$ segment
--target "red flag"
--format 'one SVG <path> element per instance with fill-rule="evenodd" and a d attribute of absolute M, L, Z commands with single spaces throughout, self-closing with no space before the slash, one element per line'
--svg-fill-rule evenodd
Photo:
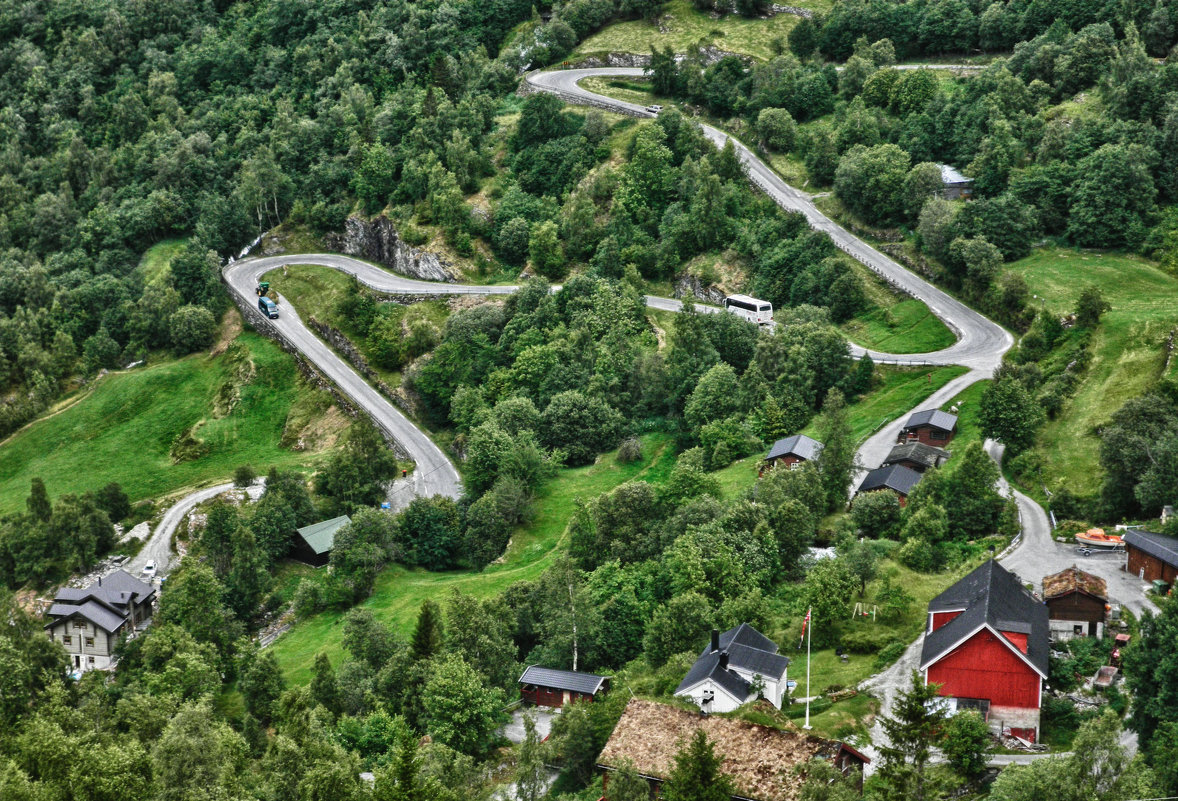
<path fill-rule="evenodd" d="M 807 627 L 811 619 L 811 613 L 809 608 L 804 618 L 800 641 L 804 642 L 806 633 Z M 799 649 L 801 646 L 799 643 Z"/>

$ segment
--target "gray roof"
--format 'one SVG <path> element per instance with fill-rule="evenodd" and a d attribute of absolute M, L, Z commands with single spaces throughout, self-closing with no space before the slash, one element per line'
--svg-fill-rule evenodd
<path fill-rule="evenodd" d="M 949 185 L 967 183 L 972 183 L 972 179 L 968 178 L 951 166 L 946 164 L 939 164 L 943 184 Z"/>
<path fill-rule="evenodd" d="M 335 533 L 341 528 L 351 522 L 349 517 L 344 515 L 297 529 L 298 533 L 315 554 L 321 554 L 331 551 L 333 547 Z"/>
<path fill-rule="evenodd" d="M 1048 608 L 1035 599 L 1019 582 L 1015 576 L 991 559 L 931 600 L 928 606 L 928 612 L 964 610 L 950 622 L 925 635 L 921 658 L 921 669 L 953 650 L 962 640 L 984 623 L 988 623 L 994 630 L 1028 634 L 1026 659 L 1046 678 L 1048 672 L 1049 648 Z"/>
<path fill-rule="evenodd" d="M 132 601 L 141 603 L 154 596 L 154 588 L 121 569 L 113 572 L 85 588 L 62 587 L 56 594 L 55 599 L 56 604 L 78 606 L 90 602 L 96 602 L 106 607 L 116 614 L 121 614 Z"/>
<path fill-rule="evenodd" d="M 1123 539 L 1127 547 L 1131 546 L 1172 566 L 1178 567 L 1178 538 L 1140 529 L 1130 529 L 1125 532 Z"/>
<path fill-rule="evenodd" d="M 813 460 L 820 454 L 823 448 L 823 444 L 805 435 L 799 434 L 777 440 L 770 449 L 765 459 L 770 460 L 792 454 L 804 460 Z"/>
<path fill-rule="evenodd" d="M 711 678 L 742 702 L 749 695 L 750 687 L 747 681 L 732 669 L 737 668 L 778 681 L 785 673 L 791 660 L 778 654 L 778 646 L 749 624 L 743 623 L 719 635 L 719 650 L 713 652 L 709 641 L 676 691 L 680 692 L 690 688 L 707 678 Z M 720 668 L 720 655 L 728 653 L 728 669 Z"/>
<path fill-rule="evenodd" d="M 607 677 L 587 673 L 557 669 L 546 668 L 541 666 L 531 665 L 526 668 L 518 680 L 519 684 L 530 684 L 592 695 L 597 693 L 607 681 Z"/>
<path fill-rule="evenodd" d="M 926 425 L 948 431 L 954 430 L 957 424 L 957 416 L 938 409 L 915 411 L 909 418 L 905 427 L 909 429 Z"/>
<path fill-rule="evenodd" d="M 96 601 L 88 601 L 82 605 L 66 604 L 53 604 L 47 614 L 54 619 L 47 623 L 45 627 L 49 628 L 61 621 L 73 617 L 81 617 L 110 633 L 114 633 L 126 623 L 126 618 L 112 611 Z"/>
<path fill-rule="evenodd" d="M 906 497 L 921 479 L 923 475 L 903 465 L 895 464 L 880 467 L 869 472 L 859 486 L 857 492 L 861 493 L 881 489 L 890 489 Z"/>
<path fill-rule="evenodd" d="M 927 468 L 934 468 L 939 466 L 949 459 L 951 455 L 949 451 L 922 443 L 918 441 L 895 445 L 889 453 L 882 466 L 886 466 L 903 461 L 910 461 L 922 465 Z"/>

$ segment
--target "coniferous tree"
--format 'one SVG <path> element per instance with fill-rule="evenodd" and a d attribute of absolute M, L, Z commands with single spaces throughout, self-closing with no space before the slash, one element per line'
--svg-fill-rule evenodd
<path fill-rule="evenodd" d="M 939 684 L 926 684 L 917 671 L 912 671 L 912 689 L 900 694 L 894 706 L 892 715 L 883 717 L 881 721 L 889 744 L 879 750 L 884 760 L 880 772 L 888 799 L 922 801 L 939 797 L 938 785 L 927 775 L 928 762 L 946 716 L 942 708 L 928 704 L 938 697 Z"/>
<path fill-rule="evenodd" d="M 317 703 L 321 705 L 334 715 L 340 713 L 340 691 L 335 672 L 325 652 L 320 651 L 316 656 L 314 666 L 313 676 L 310 686 L 311 697 Z"/>
<path fill-rule="evenodd" d="M 674 758 L 675 765 L 662 789 L 664 801 L 728 801 L 737 792 L 731 778 L 721 772 L 723 756 L 715 753 L 713 744 L 702 730 L 697 729 L 691 739 Z"/>
<path fill-rule="evenodd" d="M 847 415 L 843 392 L 833 388 L 826 395 L 819 425 L 820 437 L 824 447 L 817 460 L 827 501 L 827 510 L 833 512 L 846 506 L 849 483 L 854 471 L 856 457 L 853 439 Z"/>
<path fill-rule="evenodd" d="M 410 652 L 415 660 L 430 659 L 440 651 L 444 640 L 444 631 L 441 610 L 438 604 L 431 600 L 427 600 L 422 603 L 414 632 L 410 644 Z"/>

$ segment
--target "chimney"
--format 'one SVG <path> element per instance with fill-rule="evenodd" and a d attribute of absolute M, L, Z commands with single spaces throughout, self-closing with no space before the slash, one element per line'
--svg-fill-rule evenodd
<path fill-rule="evenodd" d="M 715 652 L 720 650 L 719 641 L 719 633 L 718 629 L 711 629 L 711 652 Z"/>
<path fill-rule="evenodd" d="M 719 667 L 722 669 L 727 669 L 729 662 L 729 655 L 727 651 L 722 651 L 719 656 Z"/>

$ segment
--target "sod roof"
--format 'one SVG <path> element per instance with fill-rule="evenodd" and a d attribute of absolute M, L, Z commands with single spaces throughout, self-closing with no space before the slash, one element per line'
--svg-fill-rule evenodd
<path fill-rule="evenodd" d="M 1075 565 L 1058 573 L 1044 577 L 1042 581 L 1045 599 L 1052 599 L 1076 591 L 1081 591 L 1107 601 L 1107 585 L 1104 579 L 1078 569 Z"/>

